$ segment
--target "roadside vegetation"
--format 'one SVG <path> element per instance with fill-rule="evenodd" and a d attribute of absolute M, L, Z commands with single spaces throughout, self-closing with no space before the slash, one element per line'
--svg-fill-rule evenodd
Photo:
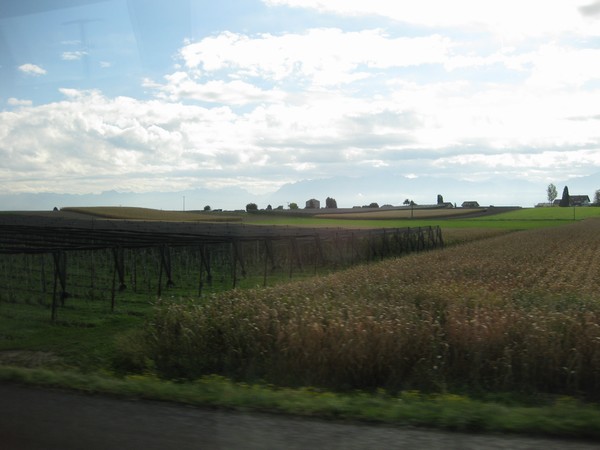
<path fill-rule="evenodd" d="M 274 411 L 328 417 L 371 420 L 406 425 L 434 426 L 449 429 L 521 432 L 600 439 L 600 292 L 600 219 L 580 220 L 586 215 L 600 215 L 600 208 L 577 208 L 575 221 L 572 208 L 544 208 L 515 211 L 481 218 L 443 220 L 444 238 L 455 244 L 445 249 L 359 266 L 336 273 L 262 289 L 238 289 L 196 299 L 187 298 L 135 299 L 120 301 L 113 312 L 106 301 L 70 301 L 55 324 L 49 321 L 47 305 L 5 301 L 0 306 L 0 379 L 204 405 Z M 330 219 L 299 218 L 295 221 L 321 221 Z M 461 226 L 444 226 L 451 221 L 463 222 Z"/>

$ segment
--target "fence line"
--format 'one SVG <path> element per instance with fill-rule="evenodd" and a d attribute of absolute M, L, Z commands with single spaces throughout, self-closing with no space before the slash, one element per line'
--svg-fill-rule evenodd
<path fill-rule="evenodd" d="M 265 287 L 271 277 L 290 278 L 296 275 L 337 269 L 355 264 L 399 256 L 409 253 L 443 247 L 442 233 L 438 226 L 384 229 L 307 228 L 292 227 L 254 226 L 235 224 L 180 223 L 94 220 L 64 220 L 11 216 L 0 217 L 0 302 L 38 299 L 38 303 L 47 304 L 50 294 L 51 316 L 55 320 L 59 306 L 64 306 L 68 298 L 75 297 L 93 300 L 106 297 L 109 291 L 111 309 L 115 308 L 116 297 L 122 293 L 161 296 L 168 292 L 200 296 L 215 283 L 220 283 L 221 289 L 238 287 L 245 280 L 251 279 Z"/>

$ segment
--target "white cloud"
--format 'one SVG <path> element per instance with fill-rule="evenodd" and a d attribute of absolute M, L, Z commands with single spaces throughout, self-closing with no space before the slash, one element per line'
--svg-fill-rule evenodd
<path fill-rule="evenodd" d="M 18 68 L 20 71 L 26 74 L 35 76 L 44 75 L 48 72 L 47 71 L 39 66 L 38 66 L 34 64 L 27 63 L 20 66 Z"/>
<path fill-rule="evenodd" d="M 236 71 L 240 76 L 259 77 L 279 82 L 287 78 L 293 78 L 300 81 L 305 80 L 318 85 L 329 86 L 352 82 L 367 77 L 365 70 L 395 67 L 406 67 L 444 62 L 451 42 L 446 38 L 437 35 L 413 38 L 391 38 L 381 30 L 366 30 L 358 32 L 345 32 L 339 29 L 328 28 L 326 29 L 312 29 L 300 34 L 284 34 L 279 36 L 264 34 L 253 37 L 227 32 L 185 46 L 180 53 L 186 67 L 192 70 L 200 70 L 202 74 L 209 73 L 216 73 L 223 70 Z"/>
<path fill-rule="evenodd" d="M 434 164 L 440 167 L 459 166 L 479 167 L 479 170 L 514 171 L 538 171 L 542 173 L 549 170 L 558 173 L 568 171 L 578 171 L 587 166 L 600 167 L 600 148 L 575 150 L 569 152 L 557 151 L 544 151 L 532 154 L 522 153 L 477 154 L 477 153 L 460 155 L 438 159 Z"/>
<path fill-rule="evenodd" d="M 581 116 L 593 116 L 599 112 L 600 90 L 575 92 L 551 90 L 540 87 L 533 88 L 528 85 L 494 84 L 477 87 L 467 82 L 430 84 L 423 86 L 413 83 L 401 83 L 397 85 L 392 98 L 395 102 L 417 112 L 423 121 L 413 134 L 422 148 L 449 148 L 453 146 L 483 146 L 500 149 L 508 149 L 516 154 L 526 148 L 536 153 L 540 148 L 562 146 L 568 151 L 577 146 L 599 144 L 595 121 L 573 121 L 568 117 Z"/>
<path fill-rule="evenodd" d="M 183 72 L 176 72 L 165 77 L 167 84 L 161 85 L 150 80 L 145 80 L 143 85 L 146 87 L 160 90 L 159 96 L 173 101 L 177 101 L 181 99 L 191 99 L 205 102 L 216 103 L 222 103 L 232 105 L 242 105 L 255 102 L 267 102 L 280 100 L 284 94 L 278 90 L 263 90 L 249 83 L 239 80 L 226 81 L 220 80 L 213 80 L 205 82 L 199 82 L 191 78 L 190 74 Z"/>
<path fill-rule="evenodd" d="M 427 27 L 445 27 L 458 28 L 463 30 L 488 31 L 507 39 L 520 39 L 530 36 L 554 35 L 566 32 L 587 35 L 599 35 L 598 23 L 592 14 L 585 16 L 579 8 L 588 4 L 590 0 L 508 0 L 491 2 L 478 0 L 422 0 L 418 1 L 402 0 L 392 2 L 387 0 L 263 0 L 268 6 L 286 6 L 312 9 L 321 12 L 330 12 L 348 16 L 362 16 L 373 15 L 385 17 L 401 22 Z"/>
<path fill-rule="evenodd" d="M 66 51 L 61 54 L 61 59 L 67 61 L 76 61 L 81 59 L 88 54 L 86 51 Z"/>
<path fill-rule="evenodd" d="M 581 86 L 587 82 L 593 80 L 600 80 L 600 49 L 596 48 L 574 48 L 552 44 L 541 46 L 537 53 L 533 56 L 532 60 L 533 68 L 528 83 L 533 86 L 541 86 L 549 88 L 559 88 L 568 86 L 576 88 Z"/>
<path fill-rule="evenodd" d="M 3 159 L 0 187 L 6 190 L 31 190 L 51 186 L 74 192 L 114 189 L 165 190 L 234 185 L 263 190 L 300 178 L 338 175 L 362 175 L 379 170 L 417 176 L 446 175 L 461 179 L 505 174 L 530 180 L 564 179 L 563 173 L 586 174 L 600 171 L 600 141 L 598 130 L 600 111 L 600 54 L 593 41 L 580 38 L 589 31 L 585 16 L 564 2 L 524 2 L 523 17 L 515 19 L 499 40 L 483 32 L 509 26 L 507 19 L 517 3 L 495 3 L 489 13 L 483 2 L 404 3 L 386 2 L 308 2 L 271 0 L 270 4 L 300 5 L 347 15 L 377 14 L 420 26 L 407 28 L 419 36 L 402 36 L 405 27 L 344 30 L 340 28 L 311 28 L 304 31 L 254 34 L 223 32 L 182 46 L 175 69 L 158 81 L 144 78 L 142 85 L 153 97 L 149 100 L 106 96 L 99 90 L 59 89 L 65 98 L 59 102 L 0 113 L 0 155 Z M 518 43 L 535 9 L 544 7 L 539 24 L 532 24 L 531 34 L 558 34 L 576 25 L 570 39 L 537 39 Z M 461 34 L 463 26 L 483 39 L 475 42 Z M 565 23 L 554 24 L 557 12 L 564 12 Z M 468 13 L 458 14 L 461 5 L 471 5 Z M 11 106 L 25 105 L 24 100 L 11 99 Z M 504 38 L 516 40 L 507 46 Z"/>
<path fill-rule="evenodd" d="M 12 97 L 7 100 L 7 104 L 10 106 L 31 106 L 33 101 L 24 99 L 19 99 Z"/>
<path fill-rule="evenodd" d="M 5 171 L 1 176 L 0 187 L 6 191 L 58 189 L 76 193 L 114 189 L 144 191 L 237 185 L 251 189 L 272 190 L 284 182 L 306 177 L 327 177 L 337 173 L 360 174 L 383 168 L 401 173 L 448 174 L 458 179 L 492 172 L 545 180 L 554 174 L 558 180 L 568 166 L 570 173 L 583 174 L 600 170 L 597 120 L 600 91 L 575 95 L 563 92 L 531 91 L 525 87 L 515 90 L 510 86 L 493 86 L 478 90 L 466 82 L 420 85 L 416 83 L 398 82 L 391 85 L 391 95 L 378 98 L 353 98 L 340 91 L 313 90 L 298 94 L 294 102 L 275 101 L 239 111 L 218 104 L 208 108 L 171 102 L 160 99 L 143 101 L 127 97 L 108 98 L 97 90 L 60 89 L 66 98 L 60 102 L 0 113 L 0 153 Z M 592 120 L 573 120 L 573 116 Z"/>
<path fill-rule="evenodd" d="M 2 176 L 0 184 L 5 191 L 39 189 L 43 185 L 75 192 L 114 189 L 149 190 L 183 188 L 211 186 L 215 177 L 234 178 L 244 175 L 262 185 L 270 183 L 260 174 L 252 175 L 253 167 L 264 165 L 269 156 L 255 150 L 251 125 L 225 107 L 207 108 L 155 101 L 141 101 L 126 97 L 107 98 L 97 91 L 61 89 L 67 100 L 9 113 L 0 113 L 0 153 L 6 173 Z M 31 179 L 39 180 L 33 188 Z M 155 176 L 160 176 L 163 181 L 156 181 Z"/>

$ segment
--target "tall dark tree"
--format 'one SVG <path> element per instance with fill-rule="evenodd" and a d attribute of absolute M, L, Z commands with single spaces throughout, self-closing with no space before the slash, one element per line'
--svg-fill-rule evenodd
<path fill-rule="evenodd" d="M 248 203 L 246 206 L 246 210 L 247 212 L 251 212 L 258 211 L 258 208 L 256 204 L 254 203 Z"/>
<path fill-rule="evenodd" d="M 560 201 L 559 206 L 563 207 L 567 207 L 570 206 L 570 198 L 569 191 L 567 186 L 565 186 L 563 192 L 562 197 Z"/>
<path fill-rule="evenodd" d="M 335 199 L 330 197 L 327 197 L 326 200 L 326 208 L 337 208 L 337 203 Z"/>

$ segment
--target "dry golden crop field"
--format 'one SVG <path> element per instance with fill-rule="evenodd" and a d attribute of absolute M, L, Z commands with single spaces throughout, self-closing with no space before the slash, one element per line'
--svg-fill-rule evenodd
<path fill-rule="evenodd" d="M 119 207 L 110 206 L 106 207 L 65 207 L 60 211 L 77 213 L 105 219 L 117 219 L 132 220 L 155 221 L 190 222 L 208 221 L 215 222 L 222 221 L 226 222 L 233 221 L 241 221 L 241 217 L 237 217 L 232 214 L 224 214 L 208 212 L 188 211 L 189 212 L 177 211 L 168 211 L 137 207 Z"/>
<path fill-rule="evenodd" d="M 459 244 L 464 244 L 470 242 L 474 242 L 478 240 L 504 235 L 511 231 L 507 229 L 489 228 L 443 228 L 442 234 L 445 246 L 451 246 Z"/>
<path fill-rule="evenodd" d="M 474 242 L 465 247 L 428 256 L 432 267 L 436 266 L 439 271 L 435 274 L 429 273 L 432 278 L 451 283 L 477 283 L 490 289 L 506 289 L 510 291 L 517 289 L 537 290 L 548 295 L 563 293 L 572 293 L 577 295 L 598 296 L 600 284 L 600 220 L 590 219 L 567 226 L 526 231 L 492 239 Z M 446 270 L 439 270 L 445 265 Z"/>
<path fill-rule="evenodd" d="M 231 291 L 204 302 L 161 303 L 143 334 L 144 358 L 166 377 L 194 377 L 209 373 L 218 373 L 240 379 L 261 379 L 279 385 L 308 385 L 344 389 L 418 389 L 437 392 L 449 390 L 533 392 L 574 395 L 598 400 L 600 394 L 600 220 L 591 219 L 565 226 L 516 232 L 445 249 L 362 266 L 329 276 L 263 290 Z"/>

